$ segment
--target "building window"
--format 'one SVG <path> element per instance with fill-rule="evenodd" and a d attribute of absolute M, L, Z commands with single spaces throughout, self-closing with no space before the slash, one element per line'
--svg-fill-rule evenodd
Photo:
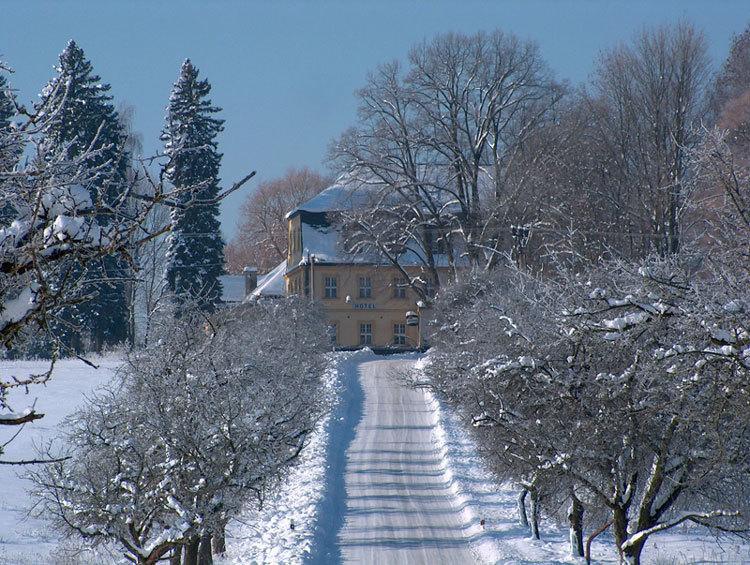
<path fill-rule="evenodd" d="M 329 299 L 337 299 L 337 277 L 325 277 L 324 283 L 324 298 Z"/>
<path fill-rule="evenodd" d="M 360 323 L 360 345 L 372 345 L 372 323 Z"/>
<path fill-rule="evenodd" d="M 359 277 L 359 298 L 368 299 L 372 297 L 372 283 L 370 277 Z"/>
<path fill-rule="evenodd" d="M 333 346 L 337 345 L 338 341 L 337 340 L 337 323 L 333 322 L 328 322 L 326 331 L 329 339 L 329 344 Z"/>
<path fill-rule="evenodd" d="M 406 345 L 406 325 L 401 323 L 397 323 L 393 325 L 393 344 L 400 346 Z"/>
<path fill-rule="evenodd" d="M 393 298 L 402 299 L 406 299 L 406 292 L 408 284 L 406 278 L 400 277 L 402 278 L 394 278 L 392 282 L 393 294 Z"/>

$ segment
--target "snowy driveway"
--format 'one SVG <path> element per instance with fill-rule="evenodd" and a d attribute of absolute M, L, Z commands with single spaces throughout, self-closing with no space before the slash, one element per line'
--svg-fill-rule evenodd
<path fill-rule="evenodd" d="M 349 420 L 356 418 L 359 422 L 352 440 L 332 445 L 332 450 L 340 450 L 343 481 L 330 486 L 346 490 L 334 496 L 334 507 L 329 509 L 340 518 L 329 523 L 329 527 L 338 529 L 338 534 L 328 531 L 330 548 L 318 548 L 318 556 L 313 561 L 328 563 L 339 560 L 350 563 L 467 564 L 476 561 L 469 548 L 469 540 L 460 502 L 451 490 L 444 472 L 444 464 L 434 438 L 437 417 L 424 392 L 407 388 L 393 377 L 394 373 L 408 368 L 413 361 L 384 358 L 363 361 L 353 373 L 360 381 L 349 385 L 360 389 L 348 399 L 350 403 L 362 402 L 362 409 L 349 411 L 355 418 L 340 417 L 343 425 L 357 424 Z"/>

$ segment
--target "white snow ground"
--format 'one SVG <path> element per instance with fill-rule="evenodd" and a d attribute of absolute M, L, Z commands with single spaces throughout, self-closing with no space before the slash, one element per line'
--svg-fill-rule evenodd
<path fill-rule="evenodd" d="M 227 529 L 227 557 L 214 561 L 218 565 L 247 565 L 255 563 L 281 563 L 290 565 L 302 563 L 310 551 L 317 521 L 321 513 L 319 507 L 326 485 L 328 453 L 331 448 L 330 442 L 341 440 L 338 430 L 345 418 L 339 409 L 352 405 L 348 396 L 351 389 L 341 381 L 351 374 L 359 359 L 371 356 L 368 352 L 361 351 L 352 353 L 340 353 L 331 355 L 331 363 L 325 377 L 328 400 L 334 408 L 332 412 L 318 423 L 297 463 L 276 493 L 264 501 L 262 508 L 251 507 L 237 519 L 231 522 Z"/>
<path fill-rule="evenodd" d="M 9 395 L 10 406 L 17 412 L 33 404 L 38 412 L 45 414 L 44 418 L 27 424 L 18 436 L 5 449 L 2 460 L 17 460 L 35 457 L 35 445 L 41 444 L 55 435 L 60 424 L 82 401 L 84 396 L 110 380 L 115 370 L 122 362 L 119 356 L 90 358 L 100 369 L 95 369 L 76 359 L 66 359 L 57 362 L 53 375 L 46 385 L 14 390 Z M 31 500 L 27 492 L 30 485 L 22 476 L 25 467 L 0 465 L 0 563 L 8 565 L 29 565 L 61 563 L 65 558 L 59 544 L 59 538 L 42 519 L 27 516 Z M 48 369 L 48 362 L 42 361 L 0 361 L 0 370 L 5 378 L 11 375 L 19 377 L 42 373 Z M 0 443 L 5 443 L 18 431 L 17 427 L 2 426 L 0 430 Z M 78 560 L 65 563 L 85 562 L 83 556 Z"/>
<path fill-rule="evenodd" d="M 278 496 L 268 502 L 262 512 L 251 512 L 233 527 L 227 563 L 379 563 L 418 562 L 443 563 L 464 558 L 461 537 L 465 540 L 472 561 L 482 563 L 582 563 L 568 554 L 567 531 L 545 521 L 542 525 L 542 541 L 534 542 L 516 522 L 515 491 L 509 486 L 497 487 L 476 452 L 475 444 L 457 416 L 426 391 L 397 391 L 403 384 L 389 379 L 387 373 L 419 358 L 413 355 L 378 357 L 367 351 L 344 355 L 338 365 L 338 404 L 331 419 L 321 423 L 306 453 Z M 690 530 L 655 536 L 646 550 L 644 563 L 750 563 L 750 547 L 731 540 L 724 540 L 718 545 L 714 538 Z M 617 563 L 610 540 L 603 537 L 592 546 L 595 563 Z M 439 507 L 440 514 L 430 514 L 431 506 Z M 296 523 L 291 531 L 290 520 Z"/>
<path fill-rule="evenodd" d="M 386 482 L 382 473 L 369 476 L 350 472 L 364 469 L 366 453 L 353 443 L 360 428 L 366 427 L 365 413 L 374 414 L 372 387 L 363 387 L 359 372 L 360 364 L 384 361 L 383 369 L 393 361 L 398 365 L 417 356 L 375 357 L 371 352 L 339 353 L 327 377 L 336 404 L 332 416 L 320 422 L 300 460 L 276 496 L 267 501 L 262 511 L 250 510 L 230 527 L 229 554 L 217 564 L 302 563 L 336 542 L 344 527 L 360 527 L 347 513 L 355 504 L 346 497 L 369 483 Z M 516 525 L 514 490 L 496 485 L 486 472 L 469 434 L 456 416 L 427 392 L 423 393 L 423 407 L 411 402 L 407 410 L 421 411 L 417 417 L 427 419 L 421 430 L 419 436 L 429 435 L 434 453 L 419 454 L 418 458 L 442 460 L 430 480 L 448 486 L 444 494 L 452 515 L 461 522 L 461 535 L 466 537 L 472 554 L 478 562 L 518 563 L 582 563 L 568 556 L 567 531 L 542 523 L 542 542 L 529 541 L 527 532 Z M 11 565 L 64 565 L 116 563 L 116 558 L 89 554 L 73 556 L 74 546 L 58 542 L 58 536 L 40 519 L 26 517 L 30 500 L 26 491 L 28 483 L 18 476 L 23 468 L 0 466 L 0 563 Z M 32 456 L 34 443 L 53 436 L 59 423 L 81 403 L 83 396 L 109 380 L 121 360 L 113 356 L 93 360 L 101 367 L 97 371 L 76 360 L 60 361 L 49 385 L 12 393 L 13 408 L 19 412 L 36 400 L 36 409 L 47 414 L 44 419 L 28 424 L 16 441 L 9 445 L 5 459 Z M 687 528 L 653 537 L 645 552 L 645 563 L 750 563 L 750 547 L 731 540 L 717 540 Z M 0 367 L 4 374 L 22 375 L 45 370 L 44 361 L 2 361 Z M 596 563 L 617 563 L 608 539 L 593 546 Z M 389 491 L 376 504 L 394 504 L 393 493 Z M 0 441 L 5 441 L 14 430 L 0 429 Z M 424 461 L 411 460 L 411 467 L 424 471 Z M 425 494 L 415 488 L 431 485 L 407 485 L 415 494 Z M 382 454 L 398 462 L 400 454 Z M 387 378 L 384 370 L 378 373 L 378 381 Z M 412 504 L 396 498 L 395 505 Z M 372 485 L 376 488 L 391 488 L 391 485 Z M 400 403 L 399 410 L 406 410 L 406 404 Z M 388 463 L 389 472 L 397 470 Z M 402 386 L 390 382 L 387 387 Z M 484 529 L 478 523 L 484 517 Z M 405 411 L 400 417 L 411 418 Z M 370 535 L 360 530 L 357 535 Z"/>

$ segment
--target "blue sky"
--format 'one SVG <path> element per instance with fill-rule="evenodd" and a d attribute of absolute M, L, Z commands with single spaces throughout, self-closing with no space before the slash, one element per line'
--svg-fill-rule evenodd
<path fill-rule="evenodd" d="M 367 72 L 381 62 L 404 57 L 411 45 L 440 32 L 502 29 L 536 41 L 557 77 L 578 84 L 587 80 L 599 51 L 629 38 L 644 26 L 672 22 L 684 17 L 702 27 L 708 39 L 712 56 L 718 64 L 726 55 L 731 37 L 750 23 L 749 0 L 575 1 L 405 1 L 233 2 L 65 0 L 48 1 L 4 0 L 0 9 L 4 23 L 0 35 L 0 58 L 17 70 L 11 79 L 22 101 L 31 102 L 51 75 L 58 55 L 71 37 L 80 44 L 105 82 L 110 82 L 115 99 L 136 106 L 135 128 L 143 134 L 146 154 L 156 151 L 169 93 L 183 59 L 189 57 L 213 85 L 213 101 L 224 109 L 226 128 L 219 142 L 223 155 L 222 176 L 226 185 L 257 168 L 260 180 L 276 177 L 292 166 L 308 166 L 321 170 L 328 143 L 356 119 L 356 101 L 352 93 L 364 83 Z M 226 237 L 234 234 L 240 204 L 255 184 L 223 202 L 222 223 Z"/>

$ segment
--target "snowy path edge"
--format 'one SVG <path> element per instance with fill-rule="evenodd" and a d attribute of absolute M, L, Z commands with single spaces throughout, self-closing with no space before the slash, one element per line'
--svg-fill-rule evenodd
<path fill-rule="evenodd" d="M 228 552 L 225 558 L 215 560 L 216 565 L 245 565 L 249 563 L 271 563 L 302 564 L 312 551 L 321 513 L 321 503 L 326 495 L 328 456 L 333 420 L 338 412 L 345 385 L 342 373 L 344 367 L 357 353 L 330 353 L 324 377 L 326 394 L 329 408 L 318 423 L 301 455 L 299 461 L 291 471 L 279 490 L 267 499 L 262 509 L 250 508 L 228 526 Z"/>

